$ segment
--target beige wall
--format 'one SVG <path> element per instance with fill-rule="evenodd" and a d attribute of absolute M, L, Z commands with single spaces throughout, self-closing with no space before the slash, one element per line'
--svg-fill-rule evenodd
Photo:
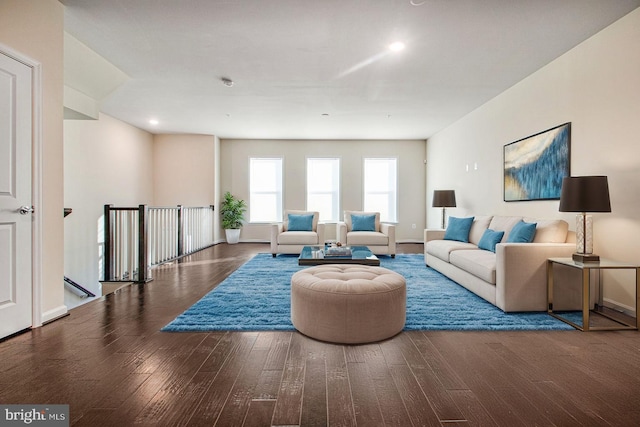
<path fill-rule="evenodd" d="M 335 156 L 341 158 L 341 181 L 342 185 L 341 210 L 357 210 L 362 208 L 363 198 L 363 158 L 368 157 L 398 157 L 398 194 L 399 200 L 398 213 L 399 219 L 396 232 L 398 241 L 422 241 L 425 213 L 425 142 L 420 140 L 396 141 L 350 141 L 278 140 L 222 140 L 220 157 L 221 167 L 221 192 L 230 191 L 235 195 L 249 202 L 249 175 L 248 166 L 250 157 L 282 157 L 284 161 L 284 209 L 305 209 L 305 178 L 307 157 L 326 157 Z M 263 224 L 247 224 L 241 231 L 241 241 L 269 241 L 268 226 Z M 331 235 L 335 234 L 335 227 L 329 227 Z"/>
<path fill-rule="evenodd" d="M 1 0 L 0 5 L 0 42 L 19 53 L 41 64 L 42 76 L 41 85 L 42 91 L 41 122 L 33 124 L 40 130 L 42 145 L 42 184 L 41 188 L 42 204 L 34 207 L 40 212 L 42 220 L 42 293 L 41 308 L 44 322 L 65 313 L 66 309 L 63 302 L 64 294 L 62 282 L 63 272 L 63 149 L 63 108 L 63 6 L 56 0 L 25 1 L 21 0 Z"/>
<path fill-rule="evenodd" d="M 216 178 L 214 185 L 214 205 L 216 209 L 219 209 L 219 201 L 222 197 L 222 193 L 220 181 L 221 165 L 220 158 L 221 140 L 216 136 L 214 136 L 214 174 Z M 221 222 L 219 215 L 214 215 L 214 242 L 219 242 L 223 240 L 222 236 L 222 232 L 220 224 Z"/>
<path fill-rule="evenodd" d="M 65 164 L 65 206 L 73 209 L 73 214 L 65 218 L 65 274 L 88 289 L 100 296 L 101 290 L 99 282 L 102 278 L 101 257 L 103 241 L 102 231 L 104 203 L 116 206 L 136 206 L 140 204 L 148 204 L 154 206 L 171 206 L 179 204 L 186 206 L 206 206 L 215 202 L 216 147 L 220 143 L 216 137 L 203 135 L 154 135 L 104 114 L 100 114 L 99 120 L 65 120 L 64 132 Z M 75 297 L 72 293 L 66 292 L 65 299 L 67 306 L 73 307 L 86 301 Z"/>
<path fill-rule="evenodd" d="M 155 206 L 174 206 L 178 204 L 186 206 L 206 206 L 214 204 L 215 198 L 215 168 L 214 164 L 215 148 L 215 137 L 211 135 L 165 135 L 155 135 L 154 139 L 153 160 L 154 202 Z"/>
<path fill-rule="evenodd" d="M 73 214 L 65 218 L 65 274 L 99 296 L 101 291 L 99 282 L 102 278 L 101 257 L 103 241 L 102 231 L 104 203 L 116 206 L 136 206 L 140 204 L 148 204 L 154 206 L 171 206 L 179 204 L 186 206 L 206 206 L 215 202 L 216 168 L 215 154 L 219 141 L 215 136 L 199 135 L 154 135 L 104 114 L 100 114 L 99 120 L 65 120 L 64 132 L 65 164 L 65 206 L 73 209 Z M 72 293 L 66 292 L 65 299 L 67 306 L 73 307 L 86 301 L 75 297 Z"/>
<path fill-rule="evenodd" d="M 572 122 L 571 151 L 571 175 L 608 175 L 611 196 L 612 214 L 594 214 L 595 252 L 605 257 L 628 262 L 640 263 L 640 131 L 640 8 L 631 13 L 428 140 L 427 145 L 427 193 L 430 201 L 434 189 L 452 188 L 456 190 L 458 208 L 449 210 L 452 215 L 492 213 L 566 219 L 574 230 L 575 215 L 558 212 L 558 201 L 504 202 L 502 193 L 503 145 L 565 122 Z M 628 286 L 612 286 L 605 296 L 627 306 L 634 306 L 633 290 Z M 440 211 L 429 207 L 427 215 L 429 227 L 438 227 Z"/>
<path fill-rule="evenodd" d="M 104 240 L 102 235 L 103 213 L 103 205 L 110 204 L 117 206 L 135 206 L 153 203 L 153 135 L 104 114 L 100 114 L 99 120 L 64 120 L 64 131 L 65 190 L 64 197 L 65 206 L 73 209 L 73 213 L 64 220 L 65 243 L 65 274 L 99 296 L 101 292 L 99 280 L 103 280 L 100 257 Z M 68 292 L 66 296 L 67 305 L 74 306 L 80 302 Z"/>

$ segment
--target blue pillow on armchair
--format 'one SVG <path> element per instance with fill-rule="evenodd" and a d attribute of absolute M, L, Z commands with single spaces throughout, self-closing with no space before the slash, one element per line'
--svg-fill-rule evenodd
<path fill-rule="evenodd" d="M 313 231 L 313 214 L 288 214 L 288 222 L 287 231 Z"/>
<path fill-rule="evenodd" d="M 361 215 L 351 214 L 352 227 L 352 231 L 376 231 L 375 226 L 375 220 L 376 214 L 368 215 Z"/>
<path fill-rule="evenodd" d="M 474 217 L 462 218 L 453 217 L 449 217 L 448 225 L 444 236 L 444 240 L 453 240 L 468 243 L 468 240 L 471 227 L 473 223 Z"/>

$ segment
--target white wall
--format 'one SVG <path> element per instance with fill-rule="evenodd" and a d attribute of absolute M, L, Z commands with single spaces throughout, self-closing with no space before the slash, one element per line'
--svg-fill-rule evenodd
<path fill-rule="evenodd" d="M 208 206 L 214 204 L 215 198 L 215 137 L 211 135 L 188 135 L 184 134 L 176 135 L 163 134 L 154 136 L 153 163 L 153 171 L 154 193 L 153 202 L 155 206 L 174 206 L 178 204 L 185 206 Z"/>
<path fill-rule="evenodd" d="M 41 273 L 42 281 L 42 291 L 41 310 L 44 322 L 65 313 L 63 283 L 63 144 L 63 33 L 64 13 L 63 6 L 56 0 L 27 1 L 21 0 L 1 0 L 0 5 L 0 43 L 40 63 L 42 74 L 41 84 L 42 100 L 40 115 L 40 123 L 34 121 L 34 126 L 41 136 L 42 144 L 41 205 L 38 200 L 33 201 L 42 219 L 42 245 L 41 249 L 42 265 Z"/>
<path fill-rule="evenodd" d="M 99 267 L 101 260 L 98 255 L 102 252 L 103 237 L 102 233 L 103 215 L 103 205 L 110 204 L 117 206 L 135 206 L 153 203 L 153 135 L 104 114 L 100 114 L 99 120 L 64 120 L 64 159 L 65 163 L 64 182 L 64 207 L 73 208 L 73 213 L 64 219 L 64 253 L 65 257 L 64 268 L 65 275 L 98 295 L 101 295 Z M 69 305 L 76 305 L 79 301 L 67 293 L 66 297 Z"/>
<path fill-rule="evenodd" d="M 609 180 L 612 214 L 594 214 L 594 251 L 604 257 L 640 264 L 640 139 L 640 8 L 618 21 L 428 140 L 427 145 L 427 193 L 430 201 L 434 189 L 452 188 L 456 190 L 458 208 L 447 211 L 453 215 L 492 213 L 566 219 L 574 230 L 575 215 L 558 212 L 559 201 L 502 202 L 503 145 L 566 122 L 571 122 L 571 175 L 607 175 Z M 630 286 L 611 286 L 607 297 L 630 306 L 634 306 L 634 293 Z M 440 210 L 428 208 L 428 226 L 439 227 Z"/>
<path fill-rule="evenodd" d="M 335 157 L 341 158 L 341 210 L 362 210 L 363 196 L 363 158 L 368 157 L 398 157 L 398 192 L 399 202 L 398 211 L 399 219 L 396 230 L 397 241 L 422 241 L 425 213 L 425 140 L 365 141 L 275 140 L 222 140 L 220 157 L 221 167 L 221 188 L 223 193 L 228 190 L 237 196 L 249 202 L 249 173 L 248 169 L 250 157 L 284 157 L 284 209 L 305 209 L 305 189 L 306 157 Z M 270 236 L 267 224 L 247 224 L 241 231 L 241 241 L 269 241 Z M 335 233 L 335 227 L 329 227 L 330 236 Z"/>

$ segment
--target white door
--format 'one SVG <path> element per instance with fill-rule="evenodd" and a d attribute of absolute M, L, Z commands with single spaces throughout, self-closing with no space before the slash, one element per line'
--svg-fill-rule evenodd
<path fill-rule="evenodd" d="M 32 227 L 33 215 L 29 212 L 20 213 L 20 207 L 31 208 L 32 203 L 31 184 L 32 168 L 31 164 L 32 134 L 32 68 L 0 52 L 0 338 L 32 326 Z"/>

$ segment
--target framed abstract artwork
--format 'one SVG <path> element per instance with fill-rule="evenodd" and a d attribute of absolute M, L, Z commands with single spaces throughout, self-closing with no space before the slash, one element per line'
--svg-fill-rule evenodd
<path fill-rule="evenodd" d="M 503 154 L 504 162 L 504 201 L 556 200 L 560 198 L 562 183 L 564 177 L 570 176 L 570 137 L 571 123 L 569 122 L 505 145 Z"/>

